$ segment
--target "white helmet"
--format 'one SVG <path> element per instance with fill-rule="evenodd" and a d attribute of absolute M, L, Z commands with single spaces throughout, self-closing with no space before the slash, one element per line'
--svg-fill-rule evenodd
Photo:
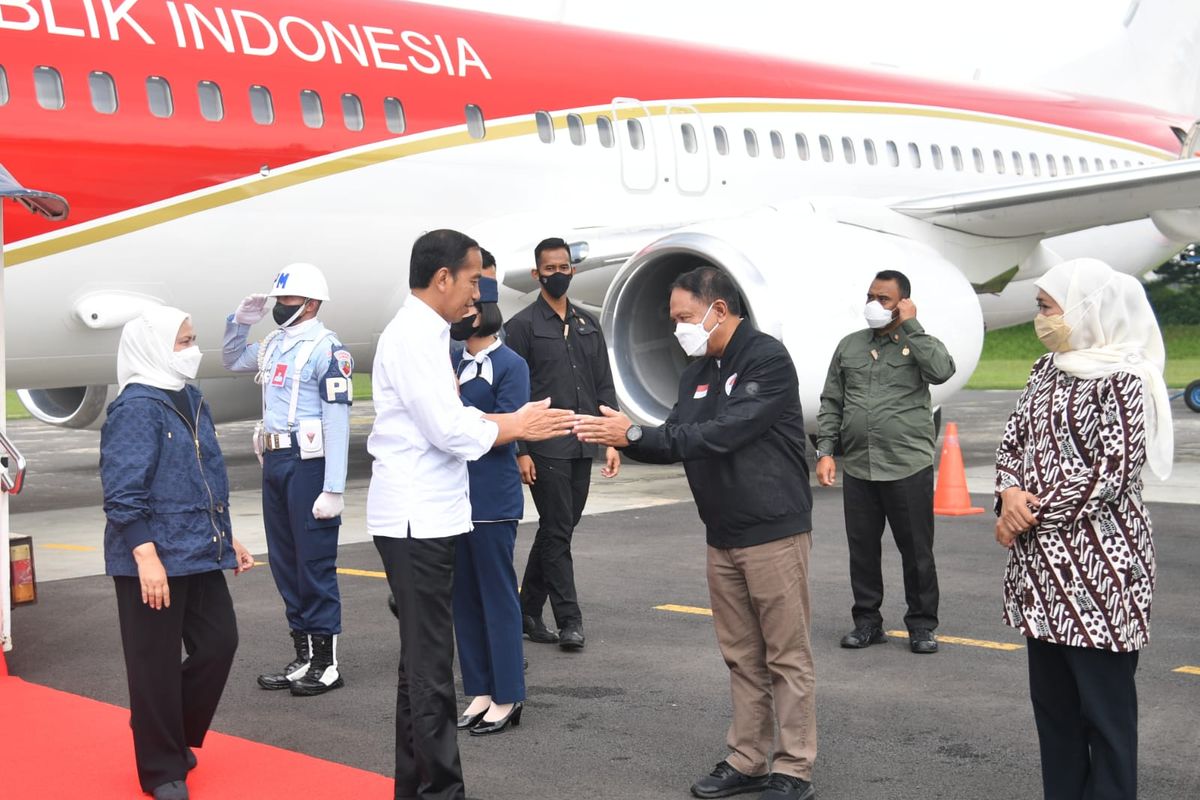
<path fill-rule="evenodd" d="M 269 297 L 294 296 L 323 301 L 329 301 L 329 294 L 327 282 L 321 271 L 313 264 L 300 262 L 291 264 L 283 268 L 274 278 L 272 287 L 268 294 Z"/>

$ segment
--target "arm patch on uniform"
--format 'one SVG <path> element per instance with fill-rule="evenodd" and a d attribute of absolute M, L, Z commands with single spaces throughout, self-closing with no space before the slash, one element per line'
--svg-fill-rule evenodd
<path fill-rule="evenodd" d="M 322 400 L 327 403 L 338 403 L 352 406 L 353 390 L 352 381 L 353 359 L 349 352 L 343 349 L 333 348 L 331 354 L 329 366 L 321 382 Z"/>

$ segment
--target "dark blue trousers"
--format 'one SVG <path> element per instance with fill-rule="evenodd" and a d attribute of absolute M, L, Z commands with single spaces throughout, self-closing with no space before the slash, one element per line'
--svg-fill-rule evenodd
<path fill-rule="evenodd" d="M 341 634 L 341 604 L 336 572 L 336 560 L 340 517 L 324 520 L 314 519 L 311 508 L 323 489 L 325 459 L 300 460 L 298 448 L 288 450 L 269 451 L 264 454 L 263 513 L 268 549 L 268 560 L 275 583 L 285 605 L 287 619 L 291 630 L 313 634 Z"/>
<path fill-rule="evenodd" d="M 453 584 L 453 604 L 454 626 L 464 690 L 467 695 L 490 695 L 495 703 L 511 703 L 525 700 L 521 609 L 513 558 L 518 522 L 513 522 L 475 523 L 474 530 L 458 538 Z"/>

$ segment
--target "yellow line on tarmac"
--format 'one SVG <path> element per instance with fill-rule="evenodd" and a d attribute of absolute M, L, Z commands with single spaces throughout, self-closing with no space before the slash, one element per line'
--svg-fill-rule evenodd
<path fill-rule="evenodd" d="M 937 634 L 937 642 L 1005 651 L 1013 651 L 1024 649 L 1023 645 L 951 636 Z M 888 636 L 903 638 L 908 638 L 908 631 L 891 630 L 886 632 Z"/>
<path fill-rule="evenodd" d="M 673 612 L 705 616 L 712 616 L 712 609 L 705 608 L 671 604 L 665 604 L 654 607 L 657 610 L 669 611 Z"/>
<path fill-rule="evenodd" d="M 96 551 L 98 548 L 91 546 L 69 544 L 47 543 L 35 543 L 36 547 L 47 549 L 83 552 L 89 552 Z"/>
<path fill-rule="evenodd" d="M 1174 672 L 1184 674 L 1195 675 L 1200 676 L 1200 667 L 1194 666 L 1182 666 L 1172 671 Z"/>
<path fill-rule="evenodd" d="M 377 571 L 363 570 L 348 568 L 338 568 L 336 573 L 340 574 L 364 577 L 381 578 L 386 579 L 386 573 L 382 571 Z"/>

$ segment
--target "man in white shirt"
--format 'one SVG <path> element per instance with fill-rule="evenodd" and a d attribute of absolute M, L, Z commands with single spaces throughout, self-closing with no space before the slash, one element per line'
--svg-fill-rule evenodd
<path fill-rule="evenodd" d="M 530 403 L 512 414 L 487 414 L 462 405 L 449 355 L 449 325 L 472 312 L 481 273 L 481 253 L 476 241 L 454 230 L 434 230 L 415 241 L 410 264 L 410 296 L 379 338 L 372 372 L 375 421 L 367 446 L 375 460 L 367 503 L 368 532 L 373 536 L 397 604 L 401 644 L 396 711 L 395 800 L 465 800 L 456 736 L 456 704 L 452 668 L 454 642 L 451 599 L 455 538 L 472 529 L 466 461 L 477 459 L 495 446 L 517 440 L 545 440 L 571 431 L 574 415 L 568 410 L 549 408 L 549 401 Z"/>

